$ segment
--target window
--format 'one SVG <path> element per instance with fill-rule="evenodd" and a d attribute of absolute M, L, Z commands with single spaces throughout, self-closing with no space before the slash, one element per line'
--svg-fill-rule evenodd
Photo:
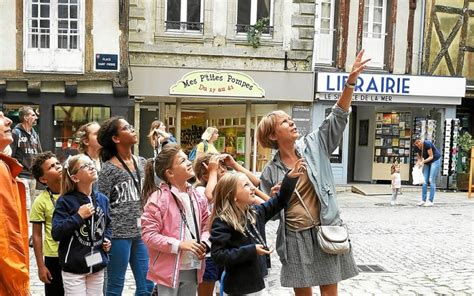
<path fill-rule="evenodd" d="M 84 0 L 25 0 L 25 9 L 24 13 L 25 17 L 24 52 L 24 70 L 35 72 L 63 72 L 82 73 L 84 65 Z"/>
<path fill-rule="evenodd" d="M 246 33 L 249 27 L 254 25 L 259 20 L 264 19 L 268 19 L 268 28 L 262 34 L 271 34 L 273 29 L 273 20 L 272 16 L 273 6 L 273 0 L 238 0 L 237 11 L 237 22 L 236 29 L 237 33 Z"/>
<path fill-rule="evenodd" d="M 314 63 L 319 64 L 332 65 L 333 63 L 334 43 L 335 21 L 334 15 L 335 7 L 334 0 L 318 0 L 316 4 L 315 34 L 314 53 Z"/>
<path fill-rule="evenodd" d="M 203 13 L 202 0 L 167 0 L 166 17 L 166 30 L 171 31 L 194 32 L 203 32 L 203 19 L 202 15 Z"/>
<path fill-rule="evenodd" d="M 77 130 L 84 124 L 94 121 L 101 122 L 111 117 L 111 112 L 109 107 L 99 106 L 58 106 L 58 105 L 54 107 L 54 127 L 53 132 L 54 148 L 55 146 L 54 152 L 60 160 L 65 160 L 69 155 L 73 155 L 79 153 L 77 151 L 79 143 L 77 135 Z"/>
<path fill-rule="evenodd" d="M 364 8 L 363 33 L 362 47 L 366 50 L 366 55 L 372 57 L 371 67 L 384 68 L 385 43 L 385 38 L 387 34 L 386 29 L 387 0 L 366 0 Z"/>

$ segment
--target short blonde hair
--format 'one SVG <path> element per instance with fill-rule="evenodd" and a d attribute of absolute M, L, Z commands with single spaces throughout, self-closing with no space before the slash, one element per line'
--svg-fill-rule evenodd
<path fill-rule="evenodd" d="M 203 140 L 209 141 L 214 134 L 217 133 L 218 133 L 218 129 L 215 127 L 208 127 L 202 135 L 201 138 Z"/>
<path fill-rule="evenodd" d="M 265 148 L 278 149 L 278 144 L 276 140 L 270 140 L 270 136 L 274 134 L 276 129 L 277 119 L 280 116 L 287 116 L 287 113 L 281 110 L 277 110 L 269 113 L 261 119 L 258 125 L 257 129 L 257 133 L 256 135 L 258 143 Z"/>

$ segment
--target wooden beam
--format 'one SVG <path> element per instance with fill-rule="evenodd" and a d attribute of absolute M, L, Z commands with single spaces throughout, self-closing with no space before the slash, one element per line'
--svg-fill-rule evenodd
<path fill-rule="evenodd" d="M 363 29 L 363 24 L 365 0 L 359 0 L 358 18 L 357 27 L 357 48 L 356 52 L 358 53 L 362 49 Z"/>
<path fill-rule="evenodd" d="M 433 19 L 436 15 L 434 7 L 435 5 L 435 0 L 431 0 L 431 8 L 429 21 L 425 42 L 424 41 L 425 48 L 425 52 L 424 59 L 422 63 L 422 73 L 426 75 L 429 71 L 430 61 L 431 47 L 431 43 L 433 27 Z M 425 7 L 421 9 L 426 9 L 426 7 Z"/>
<path fill-rule="evenodd" d="M 464 0 L 464 7 L 463 9 L 464 13 L 462 16 L 463 20 L 463 24 L 461 29 L 459 47 L 458 52 L 458 56 L 456 68 L 456 76 L 462 76 L 462 73 L 464 64 L 465 50 L 464 50 L 467 43 L 467 35 L 469 19 L 468 9 L 469 7 L 469 2 L 468 0 Z"/>
<path fill-rule="evenodd" d="M 340 69 L 344 69 L 345 67 L 347 56 L 348 29 L 349 18 L 350 12 L 350 4 L 348 0 L 341 0 L 339 6 L 339 14 L 338 29 L 339 33 L 338 38 L 339 42 L 338 43 L 338 55 L 336 63 L 336 67 Z"/>
<path fill-rule="evenodd" d="M 412 72 L 413 53 L 414 23 L 414 14 L 417 6 L 416 2 L 418 2 L 415 0 L 410 0 L 409 7 L 408 29 L 407 34 L 407 43 L 406 64 L 405 73 L 407 74 L 411 74 Z"/>
<path fill-rule="evenodd" d="M 128 87 L 128 80 L 129 58 L 129 52 L 128 48 L 129 40 L 129 13 L 130 5 L 128 0 L 119 0 L 119 28 L 121 32 L 120 39 L 120 59 L 119 82 L 120 86 L 124 87 Z"/>
<path fill-rule="evenodd" d="M 16 0 L 16 69 L 22 71 L 23 71 L 23 0 Z"/>
<path fill-rule="evenodd" d="M 95 58 L 94 53 L 93 34 L 92 36 L 93 24 L 93 0 L 85 0 L 85 57 L 85 71 L 90 72 L 94 70 L 94 60 Z"/>
<path fill-rule="evenodd" d="M 396 29 L 397 7 L 397 0 L 392 0 L 391 2 L 391 6 L 389 22 L 387 33 L 388 32 L 387 38 L 388 36 L 387 45 L 388 52 L 387 57 L 387 70 L 391 73 L 393 73 L 394 67 L 395 44 L 396 33 Z"/>

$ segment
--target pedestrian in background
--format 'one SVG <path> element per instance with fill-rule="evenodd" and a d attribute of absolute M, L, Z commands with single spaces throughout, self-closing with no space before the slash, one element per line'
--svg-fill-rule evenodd
<path fill-rule="evenodd" d="M 209 215 L 206 198 L 198 193 L 188 181 L 194 174 L 191 163 L 179 146 L 170 144 L 165 147 L 155 159 L 150 159 L 147 164 L 143 198 L 144 212 L 142 217 L 143 233 L 143 239 L 150 253 L 150 269 L 147 277 L 157 283 L 157 291 L 159 296 L 189 295 L 196 295 L 198 283 L 202 281 L 205 265 L 204 257 L 209 248 L 209 237 L 208 226 Z M 154 173 L 164 181 L 156 188 Z"/>
<path fill-rule="evenodd" d="M 79 152 L 87 156 L 93 161 L 98 174 L 101 169 L 102 165 L 102 161 L 100 157 L 100 152 L 101 146 L 98 142 L 97 138 L 100 127 L 99 123 L 94 121 L 83 125 L 79 128 L 77 132 L 77 136 L 79 141 L 79 147 L 78 145 Z M 98 192 L 98 184 L 96 181 L 93 185 L 93 190 Z"/>
<path fill-rule="evenodd" d="M 37 124 L 38 116 L 33 108 L 29 106 L 24 106 L 19 109 L 19 117 L 20 123 L 16 125 L 13 131 L 13 142 L 11 145 L 12 153 L 12 157 L 18 160 L 18 161 L 23 167 L 23 169 L 19 176 L 26 186 L 27 202 L 27 209 L 30 209 L 35 197 L 36 181 L 31 172 L 31 168 L 33 159 L 37 154 L 42 152 L 42 149 L 39 136 L 33 128 Z"/>
<path fill-rule="evenodd" d="M 261 176 L 261 188 L 265 193 L 270 194 L 271 188 L 279 183 L 283 178 L 288 170 L 292 170 L 299 159 L 303 158 L 307 165 L 307 171 L 302 175 L 288 206 L 280 215 L 280 224 L 277 235 L 277 252 L 282 263 L 282 267 L 280 279 L 282 287 L 292 287 L 296 295 L 312 295 L 312 286 L 319 286 L 322 295 L 338 295 L 338 282 L 355 276 L 359 273 L 352 254 L 352 248 L 343 254 L 332 255 L 325 252 L 321 249 L 316 238 L 318 225 L 344 226 L 336 200 L 334 180 L 330 160 L 330 155 L 339 145 L 350 114 L 352 95 L 359 75 L 369 60 L 362 61 L 363 49 L 357 56 L 350 73 L 341 96 L 333 107 L 331 112 L 319 127 L 301 139 L 297 129 L 291 117 L 283 111 L 274 111 L 263 117 L 257 128 L 257 140 L 265 148 L 277 149 L 275 157 L 266 164 Z"/>
<path fill-rule="evenodd" d="M 61 181 L 61 195 L 57 202 L 53 216 L 52 237 L 59 242 L 59 258 L 62 270 L 63 285 L 66 295 L 81 295 L 94 296 L 102 294 L 104 275 L 104 269 L 110 260 L 106 254 L 111 248 L 111 238 L 109 204 L 107 197 L 100 193 L 92 191 L 92 185 L 97 179 L 97 173 L 94 163 L 86 156 L 80 154 L 72 157 L 64 164 Z"/>
<path fill-rule="evenodd" d="M 217 128 L 215 127 L 208 127 L 204 132 L 201 137 L 201 141 L 196 147 L 195 157 L 193 156 L 190 160 L 194 161 L 195 159 L 200 157 L 202 154 L 207 152 L 212 153 L 219 153 L 219 152 L 214 145 L 214 142 L 218 139 L 219 133 Z"/>
<path fill-rule="evenodd" d="M 17 177 L 22 170 L 22 166 L 14 159 L 0 152 L 0 293 L 4 293 L 4 295 L 12 295 L 25 296 L 30 295 L 29 278 L 29 259 L 28 236 L 28 227 L 25 186 Z M 12 121 L 8 118 L 0 110 L 0 151 L 4 151 L 5 148 L 13 142 L 12 132 L 11 127 Z"/>
<path fill-rule="evenodd" d="M 263 278 L 268 274 L 266 256 L 274 250 L 269 249 L 266 243 L 265 230 L 265 225 L 271 218 L 288 205 L 289 200 L 292 195 L 299 177 L 304 169 L 304 162 L 300 159 L 295 164 L 294 168 L 285 175 L 278 196 L 264 203 L 255 206 L 255 188 L 247 176 L 241 173 L 228 173 L 221 178 L 217 184 L 214 194 L 215 198 L 215 205 L 212 215 L 211 248 L 212 257 L 219 267 L 226 269 L 223 281 L 224 292 L 229 295 L 260 295 L 265 286 Z"/>
<path fill-rule="evenodd" d="M 177 142 L 174 136 L 170 133 L 166 131 L 166 126 L 163 121 L 158 120 L 156 120 L 152 122 L 148 136 L 147 136 L 149 140 L 152 147 L 153 147 L 154 154 L 155 158 L 157 155 L 166 144 L 171 143 L 175 143 Z"/>
<path fill-rule="evenodd" d="M 61 178 L 62 168 L 61 164 L 52 152 L 48 151 L 36 156 L 33 162 L 32 169 L 32 173 L 37 181 L 46 186 L 46 189 L 39 194 L 33 203 L 30 215 L 30 220 L 33 230 L 33 247 L 38 268 L 38 274 L 39 278 L 45 285 L 45 296 L 60 296 L 64 294 L 60 262 L 58 256 L 58 242 L 52 238 L 52 219 L 56 203 L 59 197 L 61 186 Z M 44 240 L 43 237 L 43 230 L 44 232 Z"/>
<path fill-rule="evenodd" d="M 440 169 L 441 161 L 441 155 L 439 151 L 431 141 L 419 138 L 414 141 L 416 157 L 416 165 L 423 165 L 423 173 L 425 181 L 422 187 L 422 200 L 416 205 L 421 206 L 429 207 L 434 205 L 434 200 L 436 189 L 436 181 Z M 427 202 L 427 192 L 428 182 L 430 186 L 429 200 Z"/>
<path fill-rule="evenodd" d="M 397 201 L 397 196 L 401 188 L 401 184 L 400 165 L 397 163 L 393 163 L 391 166 L 391 186 L 392 190 L 391 203 L 392 206 L 398 204 Z"/>
<path fill-rule="evenodd" d="M 148 268 L 148 253 L 141 237 L 141 219 L 142 209 L 140 203 L 144 173 L 145 159 L 141 157 L 132 156 L 132 148 L 137 142 L 137 135 L 133 127 L 123 117 L 112 117 L 101 124 L 98 136 L 98 141 L 101 146 L 101 157 L 104 162 L 99 174 L 98 187 L 99 191 L 108 197 L 110 204 L 112 239 L 112 247 L 110 253 L 110 263 L 107 268 L 107 282 L 106 295 L 121 295 L 124 287 L 125 276 L 129 263 L 135 279 L 136 289 L 135 295 L 150 295 L 153 288 L 153 283 L 146 279 Z"/>

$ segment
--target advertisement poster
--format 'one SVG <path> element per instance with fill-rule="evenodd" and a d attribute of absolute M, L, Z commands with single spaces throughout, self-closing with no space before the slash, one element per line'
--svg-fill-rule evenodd
<path fill-rule="evenodd" d="M 245 153 L 245 137 L 237 137 L 237 153 L 241 154 Z"/>

